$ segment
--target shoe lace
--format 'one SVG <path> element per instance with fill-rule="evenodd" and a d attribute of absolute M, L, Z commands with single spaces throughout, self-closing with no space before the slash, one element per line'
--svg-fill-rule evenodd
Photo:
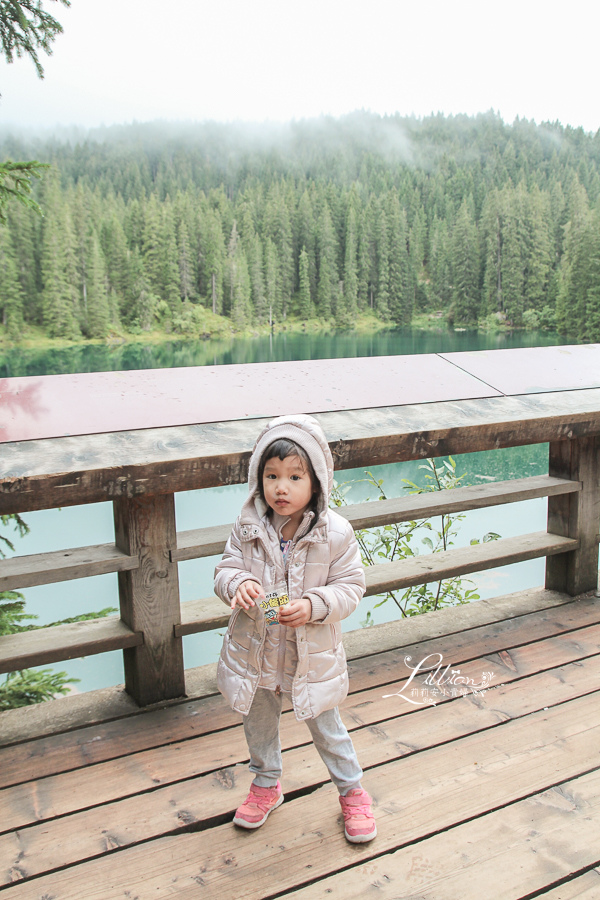
<path fill-rule="evenodd" d="M 275 791 L 269 792 L 269 794 L 257 793 L 251 788 L 250 792 L 243 805 L 246 807 L 256 808 L 262 812 L 266 812 L 271 805 L 275 797 Z"/>
<path fill-rule="evenodd" d="M 353 802 L 353 798 L 344 798 L 345 801 L 342 806 L 344 818 L 355 817 L 372 818 L 371 806 L 368 801 L 358 802 Z"/>

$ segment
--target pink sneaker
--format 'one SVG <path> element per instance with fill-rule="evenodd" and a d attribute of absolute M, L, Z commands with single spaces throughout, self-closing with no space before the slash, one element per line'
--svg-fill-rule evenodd
<path fill-rule="evenodd" d="M 237 809 L 233 823 L 244 828 L 252 829 L 260 827 L 266 820 L 270 812 L 281 804 L 284 798 L 279 780 L 274 788 L 259 787 L 252 783 L 248 796 L 242 805 Z"/>
<path fill-rule="evenodd" d="M 352 789 L 347 795 L 339 797 L 344 818 L 345 834 L 347 840 L 353 843 L 369 842 L 377 835 L 377 829 L 371 806 L 371 797 L 364 789 Z"/>

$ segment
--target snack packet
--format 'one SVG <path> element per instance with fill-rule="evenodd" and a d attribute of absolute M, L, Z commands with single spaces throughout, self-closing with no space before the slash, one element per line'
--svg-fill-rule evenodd
<path fill-rule="evenodd" d="M 278 618 L 279 608 L 290 603 L 286 585 L 282 584 L 276 586 L 274 589 L 266 594 L 264 599 L 259 601 L 259 605 L 264 610 L 267 627 L 278 623 Z"/>

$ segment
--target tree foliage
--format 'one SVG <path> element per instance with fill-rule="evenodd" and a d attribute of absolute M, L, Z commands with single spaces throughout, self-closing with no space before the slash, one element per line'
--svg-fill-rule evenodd
<path fill-rule="evenodd" d="M 158 328 L 201 335 L 208 310 L 224 317 L 238 330 L 296 315 L 304 319 L 315 315 L 341 327 L 352 327 L 357 315 L 369 309 L 391 325 L 408 326 L 415 314 L 439 311 L 458 327 L 502 322 L 509 327 L 557 327 L 572 340 L 600 339 L 596 270 L 597 211 L 600 201 L 600 136 L 556 124 L 535 125 L 518 119 L 510 126 L 492 113 L 475 117 L 383 118 L 363 113 L 339 119 L 298 122 L 260 137 L 248 125 L 124 126 L 76 140 L 35 146 L 54 174 L 33 192 L 46 213 L 43 223 L 12 205 L 7 215 L 10 246 L 3 244 L 8 286 L 0 301 L 6 329 L 14 334 L 32 324 L 55 336 L 82 338 Z M 29 146 L 7 139 L 5 146 L 25 157 Z"/>
<path fill-rule="evenodd" d="M 63 32 L 62 26 L 51 14 L 44 10 L 41 0 L 0 0 L 0 44 L 7 62 L 12 63 L 15 57 L 28 56 L 32 61 L 40 78 L 44 78 L 44 71 L 39 59 L 38 50 L 42 50 L 47 54 L 52 54 L 52 44 L 58 34 Z M 70 6 L 70 0 L 57 0 L 65 6 Z"/>
<path fill-rule="evenodd" d="M 63 29 L 59 22 L 43 8 L 41 0 L 0 0 L 0 47 L 8 63 L 12 63 L 15 57 L 28 56 L 32 61 L 40 78 L 45 77 L 38 53 L 39 49 L 51 55 L 53 41 Z M 36 161 L 16 161 L 6 160 L 0 163 L 0 224 L 6 221 L 6 207 L 11 200 L 15 200 L 39 213 L 39 208 L 32 194 L 33 179 L 39 178 L 46 165 Z M 66 6 L 70 6 L 70 0 L 57 0 Z"/>

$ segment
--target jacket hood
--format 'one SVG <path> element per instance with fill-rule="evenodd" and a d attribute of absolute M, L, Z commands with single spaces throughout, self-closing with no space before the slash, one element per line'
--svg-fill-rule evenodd
<path fill-rule="evenodd" d="M 327 509 L 333 484 L 333 458 L 322 428 L 314 417 L 307 415 L 280 416 L 270 422 L 259 435 L 253 450 L 249 466 L 248 480 L 249 496 L 241 513 L 244 513 L 249 505 L 254 507 L 260 517 L 264 516 L 268 509 L 260 494 L 258 483 L 258 473 L 261 459 L 268 446 L 275 441 L 282 438 L 295 442 L 305 451 L 311 462 L 316 476 L 321 488 L 318 506 L 318 518 Z"/>

